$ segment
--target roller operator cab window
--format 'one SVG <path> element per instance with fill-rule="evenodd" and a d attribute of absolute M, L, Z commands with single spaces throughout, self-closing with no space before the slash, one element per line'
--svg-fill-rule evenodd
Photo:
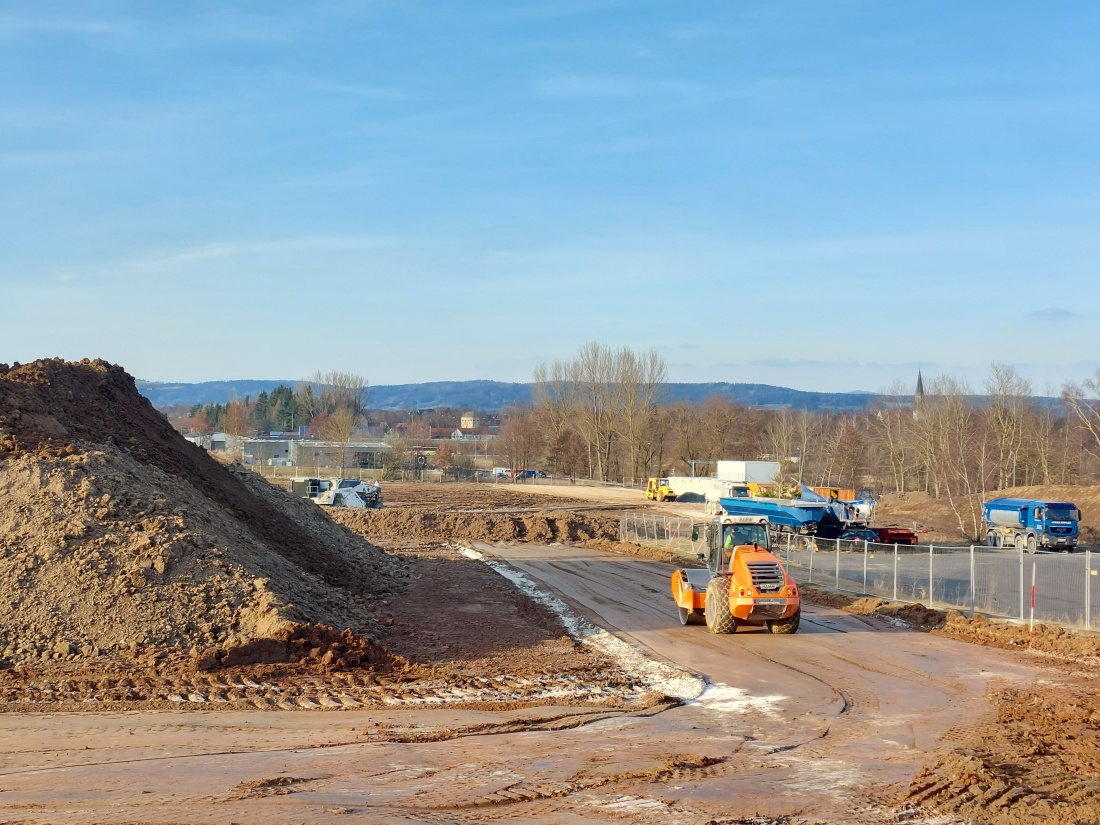
<path fill-rule="evenodd" d="M 755 524 L 743 524 L 739 525 L 726 525 L 725 530 L 725 537 L 723 545 L 726 549 L 739 546 L 756 544 L 763 547 L 767 547 L 767 534 L 765 525 Z"/>

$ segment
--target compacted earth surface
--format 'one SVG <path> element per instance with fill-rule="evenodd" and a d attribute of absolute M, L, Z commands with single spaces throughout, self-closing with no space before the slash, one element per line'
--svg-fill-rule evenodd
<path fill-rule="evenodd" d="M 1100 648 L 1095 636 L 1029 628 L 804 588 L 803 628 L 789 638 L 752 630 L 722 637 L 677 623 L 668 590 L 669 573 L 686 562 L 663 550 L 618 542 L 619 513 L 647 506 L 636 491 L 505 484 L 386 484 L 382 511 L 321 510 L 239 467 L 221 465 L 174 433 L 119 368 L 99 361 L 0 366 L 0 588 L 0 820 L 27 823 L 339 822 L 936 823 L 1100 823 L 1100 703 L 1095 694 Z"/>

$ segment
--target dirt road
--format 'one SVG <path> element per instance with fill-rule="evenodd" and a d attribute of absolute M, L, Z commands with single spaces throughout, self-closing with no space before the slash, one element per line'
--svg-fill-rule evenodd
<path fill-rule="evenodd" d="M 706 675 L 711 687 L 684 707 L 630 711 L 552 706 L 498 713 L 440 710 L 319 713 L 159 712 L 124 714 L 12 716 L 0 737 L 5 760 L 0 771 L 0 810 L 29 822 L 261 822 L 338 821 L 401 822 L 596 822 L 675 823 L 775 821 L 891 823 L 913 777 L 934 749 L 980 723 L 989 685 L 1025 685 L 1033 674 L 1006 653 L 894 628 L 874 617 L 854 617 L 829 608 L 808 606 L 801 632 L 791 638 L 750 631 L 723 638 L 676 623 L 665 591 L 669 566 L 568 547 L 475 545 L 476 550 L 495 555 L 568 601 L 578 612 L 653 656 Z"/>
<path fill-rule="evenodd" d="M 401 591 L 369 603 L 387 650 L 408 667 L 326 669 L 291 664 L 191 671 L 167 668 L 142 652 L 112 663 L 55 661 L 3 671 L 0 689 L 0 820 L 29 823 L 330 822 L 413 823 L 679 823 L 729 825 L 836 823 L 987 823 L 994 825 L 1100 821 L 1099 713 L 1093 664 L 968 644 L 875 616 L 807 603 L 800 633 L 790 637 L 745 630 L 723 638 L 677 623 L 668 589 L 670 565 L 566 543 L 593 506 L 538 520 L 536 496 L 501 490 L 390 485 L 382 520 L 354 519 L 348 526 L 386 549 L 406 573 Z M 450 544 L 401 531 L 406 523 L 468 532 Z M 560 521 L 551 538 L 522 542 L 499 538 L 533 530 Z M 578 497 L 557 491 L 546 507 L 560 509 Z M 684 703 L 662 702 L 656 692 L 661 687 Z M 416 508 L 440 514 L 424 521 Z M 562 616 L 555 595 L 573 612 Z"/>

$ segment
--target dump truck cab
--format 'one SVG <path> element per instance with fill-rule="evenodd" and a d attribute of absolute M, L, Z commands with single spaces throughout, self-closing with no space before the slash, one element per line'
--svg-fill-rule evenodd
<path fill-rule="evenodd" d="M 683 568 L 672 575 L 671 588 L 682 625 L 704 623 L 713 633 L 731 633 L 739 627 L 766 626 L 772 633 L 795 633 L 800 622 L 800 602 L 796 585 L 770 550 L 767 518 L 757 516 L 733 516 L 725 515 L 703 525 L 701 558 L 706 562 L 706 569 Z"/>

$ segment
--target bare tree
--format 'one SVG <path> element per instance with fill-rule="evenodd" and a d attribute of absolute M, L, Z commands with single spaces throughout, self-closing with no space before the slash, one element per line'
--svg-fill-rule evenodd
<path fill-rule="evenodd" d="M 795 414 L 789 409 L 785 408 L 774 415 L 765 427 L 764 434 L 765 444 L 772 459 L 780 464 L 780 474 L 776 481 L 782 485 L 792 481 L 796 474 L 792 472 L 792 459 L 798 439 L 797 427 Z"/>
<path fill-rule="evenodd" d="M 318 370 L 305 381 L 311 388 L 311 393 L 316 399 L 317 412 L 331 413 L 340 408 L 350 409 L 357 416 L 363 416 L 370 397 L 369 383 L 365 377 L 357 373 L 342 371 L 326 371 Z M 299 397 L 305 391 L 300 386 Z"/>
<path fill-rule="evenodd" d="M 607 481 L 609 477 L 612 447 L 615 429 L 615 397 L 613 385 L 615 379 L 614 360 L 612 351 L 597 342 L 590 342 L 582 346 L 575 362 L 576 375 L 578 387 L 578 413 L 579 429 L 587 443 L 589 454 L 589 476 Z"/>
<path fill-rule="evenodd" d="M 502 426 L 498 442 L 513 469 L 533 469 L 531 465 L 534 464 L 543 451 L 545 444 L 537 418 L 531 410 L 521 410 L 510 415 Z"/>
<path fill-rule="evenodd" d="M 576 364 L 559 361 L 554 361 L 549 367 L 542 363 L 534 369 L 532 393 L 533 405 L 542 422 L 545 436 L 550 444 L 557 443 L 565 431 L 573 427 L 577 414 L 577 400 L 579 391 Z"/>
<path fill-rule="evenodd" d="M 384 436 L 384 441 L 389 449 L 382 453 L 383 477 L 392 479 L 408 455 L 408 442 L 395 430 L 391 430 Z"/>
<path fill-rule="evenodd" d="M 1021 453 L 1025 433 L 1034 411 L 1031 400 L 1032 384 L 1020 376 L 1013 367 L 993 362 L 985 387 L 989 402 L 982 412 L 993 432 L 997 451 L 997 488 L 1004 488 L 1016 484 L 1016 470 L 1023 457 Z"/>
<path fill-rule="evenodd" d="M 881 473 L 887 473 L 895 492 L 903 492 L 915 488 L 917 472 L 915 424 L 915 414 L 908 404 L 913 394 L 901 381 L 895 381 L 891 387 L 880 394 L 870 411 L 869 430 L 876 460 Z"/>
<path fill-rule="evenodd" d="M 996 450 L 990 429 L 968 402 L 972 392 L 967 383 L 950 376 L 941 375 L 932 380 L 930 393 L 925 398 L 921 417 L 917 423 L 920 454 L 934 494 L 946 499 L 955 514 L 961 534 L 977 539 L 982 533 L 981 503 L 989 481 L 996 473 Z"/>
<path fill-rule="evenodd" d="M 546 439 L 555 452 L 563 443 L 562 434 L 573 429 L 585 439 L 590 476 L 608 480 L 614 471 L 634 479 L 652 453 L 652 445 L 657 434 L 656 419 L 658 395 L 667 378 L 667 367 L 655 350 L 639 353 L 625 347 L 614 351 L 598 342 L 589 342 L 581 347 L 576 358 L 569 362 L 555 361 L 549 366 L 540 364 L 534 372 L 533 391 L 534 407 L 542 423 Z"/>
<path fill-rule="evenodd" d="M 685 468 L 691 466 L 692 459 L 704 459 L 711 458 L 704 420 L 697 405 L 689 404 L 677 404 L 665 408 L 661 417 L 663 424 L 659 429 L 669 432 L 671 436 L 670 450 Z M 664 467 L 659 465 L 650 471 L 661 476 L 664 472 Z"/>
<path fill-rule="evenodd" d="M 1100 460 L 1100 399 L 1100 369 L 1098 369 L 1094 378 L 1086 379 L 1080 384 L 1067 383 L 1063 388 L 1062 399 L 1066 408 L 1077 420 L 1087 433 L 1089 437 L 1083 447 L 1094 458 Z"/>
<path fill-rule="evenodd" d="M 433 466 L 437 469 L 445 471 L 455 463 L 455 454 L 453 446 L 450 442 L 444 441 L 437 446 L 432 462 Z"/>
<path fill-rule="evenodd" d="M 635 479 L 645 453 L 645 444 L 651 440 L 656 418 L 656 410 L 659 393 L 667 378 L 667 366 L 654 349 L 640 355 L 625 347 L 615 355 L 615 388 L 618 394 L 618 423 L 616 427 L 629 451 L 628 469 L 632 483 Z"/>
<path fill-rule="evenodd" d="M 247 398 L 245 401 L 235 400 L 228 402 L 225 414 L 223 418 L 223 424 L 225 431 L 232 439 L 230 454 L 233 459 L 239 461 L 243 458 L 243 439 L 252 434 L 250 427 L 250 406 Z"/>
<path fill-rule="evenodd" d="M 348 467 L 348 446 L 355 431 L 361 423 L 363 417 L 348 407 L 339 407 L 324 417 L 320 430 L 321 437 L 337 443 L 340 448 L 339 460 L 341 469 Z"/>
<path fill-rule="evenodd" d="M 575 430 L 570 428 L 562 431 L 550 448 L 553 462 L 557 471 L 570 477 L 571 481 L 575 480 L 585 468 L 587 452 L 584 440 Z"/>

